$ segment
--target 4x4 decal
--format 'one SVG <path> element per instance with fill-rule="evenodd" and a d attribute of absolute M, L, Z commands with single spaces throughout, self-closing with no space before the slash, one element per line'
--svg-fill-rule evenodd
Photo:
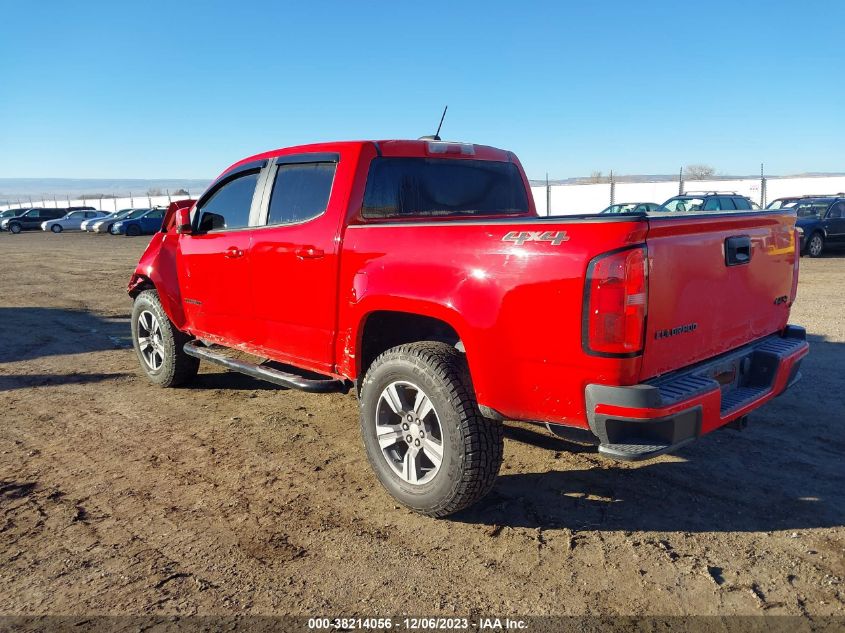
<path fill-rule="evenodd" d="M 565 231 L 547 231 L 543 232 L 537 231 L 511 231 L 501 239 L 505 242 L 513 242 L 517 245 L 522 245 L 526 242 L 536 241 L 541 242 L 550 242 L 552 246 L 557 246 L 570 239 Z"/>

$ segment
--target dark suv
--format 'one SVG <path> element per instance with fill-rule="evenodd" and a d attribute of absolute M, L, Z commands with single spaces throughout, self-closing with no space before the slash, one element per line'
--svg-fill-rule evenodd
<path fill-rule="evenodd" d="M 55 208 L 34 208 L 30 209 L 21 215 L 3 220 L 0 224 L 0 229 L 9 231 L 16 234 L 26 230 L 37 230 L 41 228 L 42 222 L 62 218 L 70 212 L 80 210 L 95 210 L 94 207 L 85 206 L 83 207 Z"/>
<path fill-rule="evenodd" d="M 754 205 L 750 199 L 734 192 L 725 192 L 710 191 L 706 192 L 688 192 L 682 195 L 675 196 L 664 202 L 663 206 L 670 212 L 728 211 L 749 211 L 754 209 Z"/>
<path fill-rule="evenodd" d="M 799 233 L 801 252 L 812 257 L 819 257 L 828 245 L 845 244 L 845 196 L 828 196 L 826 197 L 809 197 L 798 200 L 793 207 L 797 215 L 796 226 Z"/>

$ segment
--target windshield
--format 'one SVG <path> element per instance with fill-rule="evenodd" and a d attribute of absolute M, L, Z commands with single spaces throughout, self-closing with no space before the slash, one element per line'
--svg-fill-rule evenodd
<path fill-rule="evenodd" d="M 670 212 L 689 212 L 702 210 L 705 201 L 703 198 L 689 197 L 681 197 L 677 198 L 674 198 L 666 202 L 663 206 Z"/>
<path fill-rule="evenodd" d="M 602 213 L 631 213 L 635 211 L 639 205 L 639 203 L 624 203 L 612 205 L 603 210 Z"/>
<path fill-rule="evenodd" d="M 122 219 L 136 219 L 142 216 L 151 209 L 134 209 L 127 213 Z"/>
<path fill-rule="evenodd" d="M 514 163 L 462 159 L 401 158 L 386 157 L 373 159 L 370 166 L 361 214 L 367 218 L 380 218 L 426 216 L 486 215 L 526 214 L 529 208 L 525 185 L 517 167 Z"/>
<path fill-rule="evenodd" d="M 804 202 L 800 202 L 796 204 L 796 213 L 798 217 L 821 217 L 830 205 L 830 201 L 808 201 Z"/>

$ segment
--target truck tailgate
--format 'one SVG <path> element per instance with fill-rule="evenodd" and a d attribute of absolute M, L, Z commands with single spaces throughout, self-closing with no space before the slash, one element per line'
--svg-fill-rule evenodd
<path fill-rule="evenodd" d="M 649 266 L 648 303 L 645 344 L 641 368 L 641 381 L 708 359 L 786 327 L 790 307 L 793 274 L 797 274 L 794 234 L 795 216 L 785 213 L 752 212 L 732 215 L 650 218 L 647 239 Z"/>

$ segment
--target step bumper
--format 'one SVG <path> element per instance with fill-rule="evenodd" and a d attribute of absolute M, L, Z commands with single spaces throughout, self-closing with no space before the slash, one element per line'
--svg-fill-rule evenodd
<path fill-rule="evenodd" d="M 611 458 L 627 461 L 640 461 L 673 451 L 693 441 L 702 435 L 737 420 L 782 393 L 800 379 L 799 364 L 809 351 L 805 329 L 790 325 L 781 333 L 770 336 L 700 364 L 639 385 L 620 387 L 592 384 L 585 387 L 589 427 L 599 440 L 599 452 Z"/>

